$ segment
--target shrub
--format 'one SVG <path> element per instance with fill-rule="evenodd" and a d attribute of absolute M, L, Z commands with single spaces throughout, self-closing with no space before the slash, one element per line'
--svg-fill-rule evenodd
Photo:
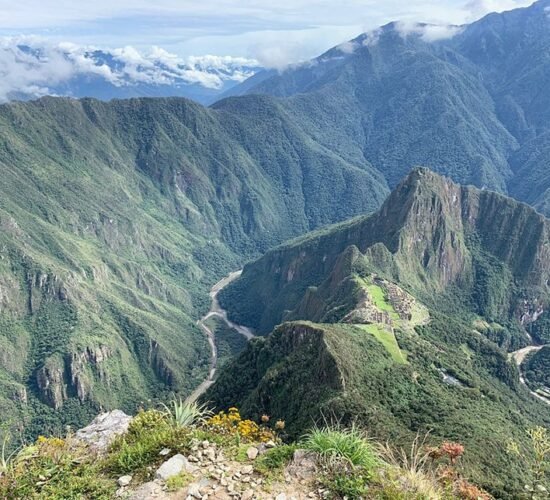
<path fill-rule="evenodd" d="M 266 474 L 271 472 L 280 470 L 288 464 L 292 459 L 297 446 L 293 444 L 291 445 L 282 445 L 269 449 L 262 455 L 257 458 L 255 464 L 255 468 L 260 472 Z"/>
<path fill-rule="evenodd" d="M 327 427 L 314 429 L 305 436 L 303 444 L 305 448 L 318 454 L 324 460 L 328 462 L 344 462 L 348 464 L 353 468 L 363 468 L 370 471 L 380 464 L 379 458 L 375 451 L 362 432 L 354 427 L 346 429 L 327 426 Z"/>
<path fill-rule="evenodd" d="M 171 403 L 171 410 L 168 406 L 163 405 L 166 410 L 166 413 L 174 424 L 175 425 L 181 427 L 188 427 L 200 423 L 204 423 L 208 417 L 212 416 L 212 412 L 208 409 L 206 405 L 201 405 L 196 402 L 189 403 L 185 402 L 181 400 L 173 400 Z"/>
<path fill-rule="evenodd" d="M 45 498 L 49 499 L 92 498 L 99 500 L 113 498 L 116 487 L 116 483 L 102 475 L 99 466 L 87 452 L 85 448 L 58 438 L 49 438 L 39 437 L 35 444 L 24 448 L 13 459 L 11 465 L 0 478 L 0 498 Z"/>
<path fill-rule="evenodd" d="M 527 431 L 529 439 L 523 447 L 528 449 L 527 453 L 521 449 L 519 444 L 512 440 L 508 441 L 507 448 L 508 453 L 516 456 L 522 459 L 525 465 L 526 471 L 531 474 L 534 484 L 525 486 L 536 497 L 537 494 L 547 494 L 547 477 L 550 470 L 550 437 L 546 428 L 538 426 Z"/>
<path fill-rule="evenodd" d="M 138 435 L 148 430 L 153 430 L 166 423 L 167 419 L 166 414 L 157 410 L 140 410 L 137 414 L 131 421 L 128 430 L 128 435 Z"/>
<path fill-rule="evenodd" d="M 104 467 L 108 470 L 118 474 L 126 474 L 145 469 L 148 466 L 159 463 L 162 459 L 159 454 L 163 448 L 168 448 L 174 452 L 187 450 L 191 439 L 190 429 L 173 426 L 164 413 L 153 410 L 138 413 L 130 425 L 128 432 L 124 435 L 118 436 L 112 444 L 108 455 L 104 462 Z"/>
<path fill-rule="evenodd" d="M 206 428 L 223 435 L 233 436 L 246 442 L 265 442 L 278 439 L 276 435 L 271 429 L 261 426 L 250 420 L 243 420 L 237 408 L 232 407 L 226 412 L 222 411 L 208 419 L 206 422 Z"/>
<path fill-rule="evenodd" d="M 343 472 L 327 474 L 321 478 L 321 482 L 325 488 L 329 490 L 334 497 L 352 500 L 364 498 L 367 492 L 370 476 L 365 472 L 360 472 L 356 471 L 351 474 Z"/>

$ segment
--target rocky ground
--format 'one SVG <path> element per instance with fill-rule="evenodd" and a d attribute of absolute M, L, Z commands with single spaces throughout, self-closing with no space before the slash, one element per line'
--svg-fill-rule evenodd
<path fill-rule="evenodd" d="M 189 455 L 175 454 L 169 449 L 164 449 L 159 453 L 168 457 L 154 472 L 154 480 L 139 484 L 139 480 L 129 475 L 120 477 L 118 481 L 119 488 L 116 493 L 117 498 L 132 500 L 221 499 L 232 499 L 253 500 L 257 499 L 288 500 L 315 499 L 324 498 L 324 490 L 318 487 L 316 480 L 317 468 L 315 458 L 309 453 L 303 450 L 295 450 L 292 462 L 279 474 L 273 475 L 258 471 L 256 465 L 258 459 L 269 449 L 278 446 L 273 442 L 263 443 L 246 447 L 246 452 L 237 458 L 227 457 L 227 451 L 213 442 L 194 440 Z M 106 450 L 116 435 L 123 433 L 127 430 L 130 418 L 122 412 L 117 411 L 101 415 L 89 426 L 77 432 L 76 438 L 89 444 L 99 452 Z"/>

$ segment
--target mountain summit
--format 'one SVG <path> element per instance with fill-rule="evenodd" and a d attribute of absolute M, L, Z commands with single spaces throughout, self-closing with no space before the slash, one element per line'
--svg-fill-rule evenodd
<path fill-rule="evenodd" d="M 220 299 L 234 320 L 268 336 L 253 340 L 242 354 L 224 368 L 204 398 L 222 408 L 233 401 L 249 415 L 260 416 L 264 413 L 289 420 L 288 433 L 298 436 L 315 422 L 320 425 L 328 419 L 364 426 L 379 438 L 414 439 L 414 433 L 430 431 L 438 435 L 460 435 L 476 459 L 468 466 L 469 474 L 500 498 L 513 495 L 521 481 L 515 473 L 514 459 L 507 456 L 502 444 L 526 422 L 547 421 L 547 406 L 529 394 L 509 353 L 535 341 L 547 341 L 550 334 L 547 310 L 550 302 L 550 221 L 527 205 L 490 191 L 461 186 L 426 169 L 415 169 L 395 189 L 378 212 L 312 233 L 276 248 L 245 267 L 240 278 L 222 291 Z M 506 461 L 505 474 L 497 473 L 499 461 Z"/>
<path fill-rule="evenodd" d="M 548 301 L 550 277 L 550 221 L 527 205 L 493 192 L 459 185 L 426 169 L 415 169 L 395 189 L 377 213 L 350 221 L 296 240 L 270 251 L 259 260 L 246 266 L 240 279 L 223 292 L 221 298 L 238 321 L 265 333 L 295 310 L 311 286 L 320 286 L 340 267 L 346 253 L 354 257 L 347 259 L 349 268 L 370 268 L 387 278 L 403 284 L 416 295 L 430 303 L 435 294 L 453 294 L 460 287 L 461 297 L 478 314 L 491 319 L 526 323 L 525 309 L 532 312 Z"/>

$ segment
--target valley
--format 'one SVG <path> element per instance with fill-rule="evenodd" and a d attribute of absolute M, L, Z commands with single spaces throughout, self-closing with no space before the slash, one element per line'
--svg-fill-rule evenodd
<path fill-rule="evenodd" d="M 248 340 L 255 336 L 249 328 L 243 326 L 237 325 L 228 319 L 226 311 L 221 307 L 217 298 L 218 294 L 229 284 L 240 277 L 242 270 L 233 272 L 215 284 L 211 289 L 209 295 L 211 299 L 211 307 L 208 313 L 201 318 L 198 322 L 199 326 L 206 335 L 211 351 L 211 356 L 210 367 L 207 378 L 187 397 L 186 401 L 191 403 L 195 401 L 214 383 L 216 374 L 218 360 L 218 356 L 215 339 L 215 332 L 206 323 L 209 318 L 214 317 L 220 317 L 227 326 L 242 335 Z"/>
<path fill-rule="evenodd" d="M 280 445 L 299 442 L 315 425 L 367 429 L 370 437 L 407 449 L 423 435 L 430 444 L 455 443 L 468 450 L 460 471 L 496 498 L 514 499 L 541 478 L 526 465 L 526 437 L 534 429 L 550 429 L 550 103 L 547 90 L 550 82 L 550 0 L 540 0 L 529 6 L 492 14 L 440 33 L 428 24 L 389 23 L 336 46 L 309 61 L 261 71 L 247 80 L 206 94 L 223 96 L 207 106 L 176 96 L 103 100 L 52 96 L 0 104 L 0 438 L 15 436 L 12 446 L 82 427 L 106 409 L 141 415 L 144 408 L 158 408 L 170 401 L 212 406 L 215 422 L 247 422 L 243 432 L 279 422 Z M 251 71 L 249 66 L 217 70 L 214 57 L 205 73 L 232 82 Z M 125 82 L 148 68 L 115 62 L 105 67 L 122 72 Z M 164 52 L 156 51 L 150 71 L 168 72 Z M 140 92 L 157 96 L 168 90 L 141 81 Z M 170 436 L 174 434 L 168 417 L 149 412 Z M 123 449 L 113 470 L 123 470 L 133 458 Z M 107 87 L 122 97 L 133 90 L 106 80 Z M 152 456 L 169 447 L 163 438 L 144 453 Z M 234 442 L 223 444 L 242 456 L 240 427 Z M 107 51 L 87 55 L 91 62 L 106 59 Z M 505 446 L 510 440 L 519 444 L 515 456 Z M 36 51 L 31 64 L 46 63 Z M 28 53 L 29 46 L 17 45 L 15 52 Z"/>

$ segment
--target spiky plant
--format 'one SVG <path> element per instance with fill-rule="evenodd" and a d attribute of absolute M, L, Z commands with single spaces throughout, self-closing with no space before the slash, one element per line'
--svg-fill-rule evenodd
<path fill-rule="evenodd" d="M 209 417 L 212 415 L 212 411 L 204 404 L 200 404 L 196 402 L 187 402 L 180 399 L 171 401 L 170 407 L 164 404 L 162 405 L 165 409 L 167 414 L 173 422 L 176 427 L 188 427 L 198 423 L 204 422 Z"/>

